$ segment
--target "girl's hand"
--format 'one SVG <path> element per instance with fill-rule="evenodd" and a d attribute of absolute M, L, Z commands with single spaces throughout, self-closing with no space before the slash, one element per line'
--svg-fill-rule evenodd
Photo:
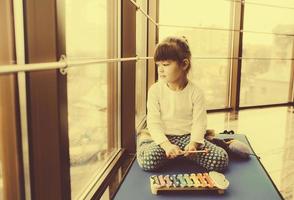
<path fill-rule="evenodd" d="M 190 153 L 187 151 L 196 151 L 197 149 L 198 148 L 202 145 L 199 143 L 194 142 L 190 142 L 190 143 L 186 145 L 185 149 L 185 153 L 184 156 L 188 156 L 192 154 L 193 154 L 195 153 Z"/>
<path fill-rule="evenodd" d="M 165 150 L 167 158 L 172 159 L 177 157 L 178 156 L 183 154 L 183 152 L 180 148 L 179 146 L 173 144 L 168 141 L 164 142 L 159 145 Z"/>

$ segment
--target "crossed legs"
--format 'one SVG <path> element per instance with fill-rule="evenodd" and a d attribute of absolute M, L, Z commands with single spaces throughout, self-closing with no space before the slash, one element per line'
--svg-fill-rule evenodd
<path fill-rule="evenodd" d="M 163 167 L 167 163 L 168 159 L 166 156 L 165 151 L 150 138 L 146 137 L 138 140 L 137 147 L 137 160 L 139 165 L 143 170 L 148 171 L 154 171 Z M 210 171 L 214 170 L 217 171 L 222 171 L 226 169 L 229 161 L 227 152 L 223 149 L 213 144 L 206 140 L 204 142 L 204 148 L 207 148 L 209 150 L 208 153 L 198 153 L 185 157 L 187 159 L 192 161 L 196 164 Z M 183 150 L 190 140 L 190 134 L 180 136 L 172 135 L 167 135 L 170 142 L 179 146 Z"/>

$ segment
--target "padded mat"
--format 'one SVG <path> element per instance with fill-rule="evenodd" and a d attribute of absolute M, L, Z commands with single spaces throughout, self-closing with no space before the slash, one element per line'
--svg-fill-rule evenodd
<path fill-rule="evenodd" d="M 172 160 L 170 162 L 167 166 L 160 171 L 154 172 L 146 172 L 141 169 L 135 159 L 129 171 L 117 192 L 114 198 L 114 200 L 171 200 L 188 200 L 192 199 L 211 200 L 216 199 L 221 200 L 225 199 L 226 200 L 272 200 L 283 199 L 281 195 L 258 159 L 254 156 L 250 156 L 250 160 L 230 159 L 229 168 L 224 173 L 224 174 L 231 184 L 224 194 L 219 194 L 215 191 L 171 191 L 161 192 L 157 195 L 153 195 L 151 192 L 149 178 L 151 175 L 178 174 L 204 172 L 205 170 L 188 161 L 180 159 Z M 246 136 L 238 134 L 233 135 L 220 135 L 221 138 L 235 138 L 248 144 L 249 144 Z"/>

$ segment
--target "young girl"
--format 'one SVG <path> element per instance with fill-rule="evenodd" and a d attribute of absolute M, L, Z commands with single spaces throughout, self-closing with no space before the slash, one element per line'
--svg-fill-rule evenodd
<path fill-rule="evenodd" d="M 158 68 L 158 73 L 159 81 L 153 84 L 148 91 L 147 110 L 147 130 L 142 131 L 138 136 L 137 148 L 137 159 L 140 166 L 144 170 L 149 171 L 156 170 L 164 166 L 169 159 L 173 159 L 179 156 L 183 156 L 208 170 L 222 171 L 228 167 L 228 156 L 225 150 L 205 140 L 204 135 L 206 130 L 207 118 L 204 102 L 204 96 L 202 91 L 186 77 L 191 67 L 191 53 L 187 42 L 184 38 L 172 37 L 168 37 L 157 45 L 154 56 L 154 59 Z M 193 151 L 204 148 L 208 148 L 208 153 L 189 153 L 189 151 Z"/>

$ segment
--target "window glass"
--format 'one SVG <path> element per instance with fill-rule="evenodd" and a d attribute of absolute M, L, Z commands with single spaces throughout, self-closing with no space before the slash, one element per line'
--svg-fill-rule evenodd
<path fill-rule="evenodd" d="M 148 61 L 144 60 L 139 60 L 136 64 L 136 126 L 138 126 L 143 119 L 146 114 L 146 87 L 147 82 L 146 78 L 147 76 L 146 72 L 147 68 L 146 66 Z M 137 56 L 142 57 L 146 57 L 147 55 L 147 18 L 139 11 L 137 11 L 136 16 L 136 52 Z M 137 0 L 136 3 L 140 5 L 141 8 L 145 11 L 147 11 L 147 1 L 145 0 Z"/>
<path fill-rule="evenodd" d="M 288 102 L 288 94 L 290 78 L 291 60 L 284 60 L 287 59 L 292 58 L 293 44 L 293 37 L 270 34 L 264 34 L 244 33 L 243 42 L 243 57 L 248 58 L 274 58 L 272 59 L 242 59 L 242 66 L 241 87 L 240 96 L 240 106 L 247 106 L 271 104 Z M 294 34 L 294 22 L 293 24 L 294 13 L 292 9 L 246 4 L 245 8 L 244 23 L 244 30 L 258 31 L 263 32 L 283 33 Z M 258 3 L 261 3 L 280 6 L 294 7 L 294 1 L 272 1 L 262 1 Z"/>
<path fill-rule="evenodd" d="M 117 103 L 116 96 L 111 96 L 111 92 L 109 88 L 115 87 L 114 80 L 108 77 L 115 77 L 109 69 L 112 64 L 102 63 L 97 64 L 87 64 L 68 69 L 68 113 L 69 129 L 70 151 L 71 177 L 72 198 L 76 199 L 89 188 L 91 184 L 97 177 L 114 151 L 116 146 L 115 137 L 112 133 L 116 131 L 110 127 L 116 126 L 112 120 L 116 112 L 113 108 L 117 108 L 113 105 Z M 108 32 L 110 24 L 113 24 L 111 15 L 116 16 L 116 11 L 111 11 L 110 1 L 104 0 L 97 1 L 95 0 L 84 1 L 80 0 L 74 1 L 66 1 L 66 53 L 69 60 L 81 60 L 90 58 L 103 59 L 114 55 L 113 51 L 117 51 L 108 45 L 116 40 L 112 38 L 115 34 Z"/>
<path fill-rule="evenodd" d="M 258 4 L 268 5 L 270 7 L 274 6 L 281 7 L 290 8 L 290 10 L 294 8 L 294 4 L 293 0 L 285 0 L 281 1 L 273 0 L 259 0 L 257 1 L 251 1 L 253 2 L 260 3 Z"/>
<path fill-rule="evenodd" d="M 201 1 L 189 0 L 177 1 L 161 0 L 159 10 L 159 23 L 163 25 L 159 29 L 159 41 L 168 36 L 185 36 L 188 40 L 192 54 L 192 67 L 189 77 L 194 82 L 204 91 L 206 98 L 207 109 L 223 108 L 227 106 L 228 78 L 229 77 L 230 61 L 227 57 L 230 57 L 231 37 L 231 31 L 209 30 L 198 29 L 194 27 L 210 27 L 231 29 L 232 25 L 232 8 L 233 3 L 229 1 Z M 176 25 L 172 27 L 168 27 L 164 25 Z M 190 26 L 188 27 L 178 27 L 180 26 Z M 204 59 L 206 58 L 214 58 L 212 59 Z"/>

